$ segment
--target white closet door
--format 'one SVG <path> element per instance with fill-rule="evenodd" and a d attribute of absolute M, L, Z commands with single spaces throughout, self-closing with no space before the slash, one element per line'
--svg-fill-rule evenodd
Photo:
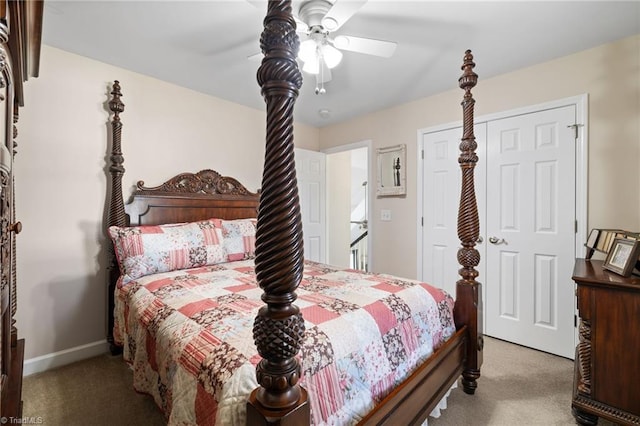
<path fill-rule="evenodd" d="M 575 339 L 573 318 L 575 311 L 574 288 L 571 276 L 575 257 L 576 185 L 575 131 L 568 127 L 576 123 L 576 105 L 571 105 L 477 123 L 474 130 L 478 146 L 479 162 L 475 170 L 476 193 L 479 209 L 481 242 L 476 246 L 481 256 L 478 281 L 483 284 L 484 316 L 484 331 L 488 335 L 570 358 L 574 357 Z M 458 266 L 456 254 L 460 245 L 457 236 L 457 217 L 460 189 L 460 173 L 457 161 L 462 131 L 461 127 L 422 134 L 422 148 L 424 152 L 422 183 L 422 279 L 455 294 Z"/>

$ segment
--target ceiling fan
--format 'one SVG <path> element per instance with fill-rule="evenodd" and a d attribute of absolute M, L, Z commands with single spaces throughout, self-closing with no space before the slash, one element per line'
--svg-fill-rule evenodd
<path fill-rule="evenodd" d="M 392 56 L 398 43 L 394 42 L 346 35 L 333 35 L 332 33 L 339 30 L 368 0 L 304 0 L 299 3 L 296 16 L 297 31 L 302 34 L 298 58 L 304 63 L 302 70 L 316 76 L 316 94 L 325 94 L 324 84 L 332 79 L 331 69 L 336 67 L 341 61 L 343 55 L 341 51 L 348 51 L 388 58 Z M 249 56 L 250 59 L 262 57 L 261 53 Z M 260 2 L 249 0 L 253 4 Z"/>
<path fill-rule="evenodd" d="M 327 0 L 305 0 L 300 3 L 296 19 L 299 32 L 306 35 L 306 39 L 301 40 L 300 50 L 298 56 L 304 64 L 303 71 L 316 75 L 316 94 L 325 94 L 324 83 L 332 80 L 331 69 L 336 67 L 342 59 L 342 51 L 348 51 L 388 58 L 392 56 L 397 44 L 393 42 L 339 34 L 333 37 L 332 33 L 340 29 L 367 1 L 363 0 L 336 0 L 332 2 Z"/>

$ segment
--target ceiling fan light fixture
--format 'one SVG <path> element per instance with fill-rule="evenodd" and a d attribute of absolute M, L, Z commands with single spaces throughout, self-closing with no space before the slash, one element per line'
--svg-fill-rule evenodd
<path fill-rule="evenodd" d="M 302 70 L 305 72 L 312 74 L 319 74 L 320 70 L 320 63 L 317 57 L 313 57 L 312 59 L 308 61 L 304 61 L 304 64 Z"/>
<path fill-rule="evenodd" d="M 328 68 L 333 69 L 341 62 L 343 55 L 339 50 L 332 46 L 327 44 L 327 45 L 322 46 L 322 53 L 324 61 Z"/>
<path fill-rule="evenodd" d="M 314 61 L 314 59 L 317 64 L 317 43 L 311 39 L 303 41 L 300 45 L 298 56 L 305 63 Z"/>
<path fill-rule="evenodd" d="M 334 68 L 341 62 L 343 55 L 338 49 L 328 44 L 320 44 L 315 40 L 309 39 L 301 43 L 298 55 L 298 57 L 304 64 L 303 71 L 313 74 L 318 74 L 320 71 L 320 67 L 323 65 L 330 69 Z"/>

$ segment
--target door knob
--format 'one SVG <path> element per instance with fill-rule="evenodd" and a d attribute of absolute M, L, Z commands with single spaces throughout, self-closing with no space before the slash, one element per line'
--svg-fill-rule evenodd
<path fill-rule="evenodd" d="M 483 241 L 483 240 L 482 236 L 479 236 L 476 242 L 477 244 L 481 244 Z"/>
<path fill-rule="evenodd" d="M 489 240 L 490 243 L 495 245 L 504 244 L 507 242 L 502 238 L 492 237 L 490 237 Z"/>
<path fill-rule="evenodd" d="M 12 232 L 13 232 L 17 235 L 18 234 L 22 231 L 22 225 L 20 221 L 10 225 L 9 227 L 9 231 Z"/>

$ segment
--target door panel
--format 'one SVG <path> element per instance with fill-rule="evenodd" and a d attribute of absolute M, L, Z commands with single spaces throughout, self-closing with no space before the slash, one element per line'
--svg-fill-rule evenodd
<path fill-rule="evenodd" d="M 503 318 L 519 320 L 519 287 L 518 283 L 519 275 L 517 272 L 519 268 L 519 257 L 518 253 L 504 251 L 500 253 L 500 278 L 498 282 L 500 286 L 500 314 Z M 492 285 L 495 282 L 491 281 Z"/>
<path fill-rule="evenodd" d="M 534 323 L 539 326 L 553 327 L 557 323 L 556 314 L 557 307 L 554 296 L 557 292 L 557 278 L 558 274 L 557 269 L 557 256 L 535 255 L 535 278 L 534 287 L 535 295 L 534 300 L 538 301 L 535 306 Z"/>

